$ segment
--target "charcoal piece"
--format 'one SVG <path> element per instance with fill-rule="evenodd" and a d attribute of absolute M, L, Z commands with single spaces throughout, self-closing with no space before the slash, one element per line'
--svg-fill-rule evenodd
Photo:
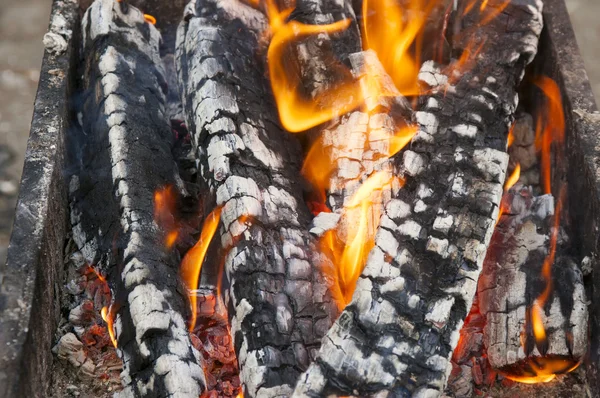
<path fill-rule="evenodd" d="M 169 185 L 176 187 L 180 185 L 176 165 L 171 153 L 173 138 L 165 113 L 166 84 L 159 54 L 160 33 L 150 24 L 145 22 L 143 14 L 131 5 L 126 11 L 114 0 L 96 0 L 85 13 L 82 23 L 84 54 L 83 88 L 81 113 L 82 131 L 75 140 L 74 156 L 79 169 L 70 181 L 71 217 L 75 240 L 88 262 L 107 278 L 113 294 L 112 314 L 119 353 L 124 363 L 122 378 L 125 389 L 117 394 L 124 397 L 153 396 L 197 397 L 203 392 L 205 383 L 198 353 L 192 346 L 186 324 L 187 300 L 178 280 L 179 255 L 163 246 L 163 233 L 155 223 L 153 198 L 155 191 Z"/>
<path fill-rule="evenodd" d="M 498 18 L 484 26 L 468 19 L 463 20 L 464 40 L 454 40 L 453 45 L 456 52 L 468 47 L 470 40 L 486 40 L 471 70 L 449 67 L 441 70 L 429 61 L 421 67 L 420 80 L 430 88 L 414 118 L 420 127 L 408 150 L 402 154 L 400 167 L 407 181 L 388 204 L 366 266 L 357 284 L 353 299 L 330 330 L 315 361 L 299 380 L 294 396 L 320 397 L 331 394 L 367 396 L 383 391 L 390 396 L 432 397 L 441 395 L 451 369 L 450 357 L 458 339 L 460 329 L 472 303 L 477 281 L 498 213 L 508 160 L 506 139 L 517 105 L 517 89 L 527 64 L 533 59 L 542 27 L 541 0 L 519 0 L 511 2 Z"/>
<path fill-rule="evenodd" d="M 495 231 L 486 257 L 478 288 L 481 314 L 485 316 L 484 339 L 488 360 L 494 368 L 511 376 L 532 377 L 541 372 L 537 366 L 550 368 L 544 361 L 554 362 L 556 373 L 565 372 L 580 362 L 587 351 L 588 314 L 581 270 L 571 257 L 567 255 L 568 243 L 563 238 L 566 234 L 559 228 L 551 272 L 552 285 L 550 294 L 541 309 L 541 318 L 545 331 L 545 340 L 538 331 L 537 343 L 533 328 L 533 313 L 536 300 L 541 297 L 547 284 L 542 271 L 544 263 L 550 254 L 555 214 L 555 200 L 551 194 L 534 197 L 530 189 L 517 185 L 510 190 L 503 200 L 506 210 Z"/>
<path fill-rule="evenodd" d="M 240 369 L 240 377 L 246 397 L 289 396 L 300 373 L 307 368 L 313 353 L 317 351 L 321 340 L 337 315 L 337 310 L 328 290 L 326 281 L 314 264 L 319 263 L 313 241 L 307 230 L 310 215 L 302 197 L 302 186 L 300 174 L 301 149 L 296 139 L 281 128 L 265 71 L 264 54 L 260 52 L 260 40 L 268 26 L 265 16 L 259 11 L 236 0 L 211 0 L 188 4 L 184 20 L 178 29 L 176 57 L 183 105 L 200 166 L 199 177 L 209 188 L 204 202 L 209 206 L 222 205 L 221 226 L 215 238 L 220 243 L 226 276 L 223 282 L 229 303 L 232 335 Z"/>

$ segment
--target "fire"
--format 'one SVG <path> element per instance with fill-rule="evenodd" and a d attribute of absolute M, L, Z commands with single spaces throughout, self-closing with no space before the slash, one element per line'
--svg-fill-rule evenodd
<path fill-rule="evenodd" d="M 563 147 L 565 132 L 565 120 L 562 103 L 560 89 L 555 81 L 545 76 L 541 76 L 534 82 L 537 87 L 541 89 L 545 97 L 546 106 L 538 114 L 536 126 L 536 136 L 535 143 L 537 151 L 540 153 L 541 163 L 541 171 L 544 193 L 551 193 L 551 166 L 552 144 L 556 143 L 558 147 L 555 152 L 557 156 L 557 163 L 562 164 L 564 157 Z"/>
<path fill-rule="evenodd" d="M 553 152 L 552 147 L 553 142 L 558 143 L 554 151 L 557 155 L 557 162 L 560 164 L 564 158 L 563 148 L 565 129 L 565 123 L 560 90 L 556 82 L 545 76 L 541 76 L 535 82 L 536 86 L 540 88 L 545 96 L 546 105 L 538 115 L 536 130 L 536 148 L 540 153 L 543 188 L 545 193 L 552 193 L 551 180 L 552 157 Z M 552 277 L 552 267 L 555 259 L 557 240 L 560 224 L 562 204 L 565 193 L 565 187 L 561 186 L 559 196 L 555 210 L 553 227 L 550 239 L 549 252 L 544 261 L 542 268 L 542 276 L 546 284 L 544 290 L 535 301 L 531 310 L 531 322 L 536 344 L 541 351 L 547 340 L 545 329 L 542 318 L 543 309 L 551 294 L 553 286 Z"/>
<path fill-rule="evenodd" d="M 384 190 L 389 189 L 395 177 L 386 172 L 381 171 L 374 174 L 366 180 L 352 197 L 344 208 L 342 225 L 343 231 L 337 229 L 326 232 L 320 240 L 320 244 L 323 251 L 330 259 L 335 267 L 335 274 L 331 275 L 335 282 L 332 290 L 334 298 L 341 309 L 350 302 L 359 276 L 364 267 L 368 254 L 374 245 L 374 233 L 379 223 L 381 209 L 379 204 Z M 345 235 L 346 244 L 342 243 L 341 232 Z"/>
<path fill-rule="evenodd" d="M 398 90 L 405 96 L 419 95 L 419 89 L 417 83 L 417 77 L 420 67 L 419 51 L 413 54 L 412 47 L 420 42 L 424 26 L 435 6 L 439 4 L 439 0 L 411 0 L 405 9 L 397 0 L 364 0 L 362 7 L 362 14 L 363 18 L 362 29 L 364 46 L 366 50 L 370 49 L 375 51 L 386 70 L 392 78 Z"/>
<path fill-rule="evenodd" d="M 334 33 L 342 31 L 350 25 L 351 21 L 347 19 L 326 25 L 308 25 L 295 21 L 284 22 L 294 8 L 288 8 L 281 11 L 275 4 L 273 0 L 266 0 L 266 8 L 272 37 L 267 54 L 269 70 L 269 75 L 281 122 L 284 128 L 290 132 L 302 132 L 352 110 L 361 104 L 362 100 L 361 87 L 347 74 L 347 78 L 326 93 L 320 94 L 313 98 L 308 98 L 302 95 L 301 82 L 297 76 L 290 76 L 289 72 L 291 68 L 286 63 L 286 52 L 290 43 L 301 38 L 322 33 Z"/>
<path fill-rule="evenodd" d="M 323 138 L 319 137 L 312 146 L 305 157 L 301 173 L 313 186 L 317 191 L 317 198 L 320 203 L 325 203 L 326 191 L 329 187 L 329 178 L 336 167 L 330 162 L 331 149 L 324 147 Z"/>
<path fill-rule="evenodd" d="M 144 17 L 145 21 L 153 25 L 155 25 L 157 21 L 155 17 L 149 14 L 144 14 Z"/>
<path fill-rule="evenodd" d="M 518 369 L 503 370 L 507 378 L 518 382 L 530 384 L 548 382 L 554 380 L 556 375 L 571 372 L 579 366 L 579 362 L 567 357 L 546 354 L 548 341 L 546 329 L 544 323 L 544 309 L 552 294 L 553 288 L 552 269 L 555 259 L 563 203 L 567 192 L 563 184 L 558 190 L 559 194 L 554 213 L 554 220 L 551 232 L 548 253 L 542 265 L 541 275 L 545 283 L 544 289 L 528 310 L 528 316 L 536 347 L 543 357 L 530 357 L 520 363 Z M 561 167 L 564 159 L 565 120 L 563 110 L 560 90 L 556 82 L 547 77 L 543 76 L 535 80 L 535 85 L 541 89 L 544 95 L 545 105 L 538 114 L 536 126 L 536 134 L 535 145 L 540 157 L 543 191 L 548 194 L 552 192 L 552 156 L 555 155 L 556 166 Z M 526 336 L 522 336 L 521 343 L 525 347 Z"/>
<path fill-rule="evenodd" d="M 569 373 L 577 368 L 581 362 L 575 362 L 571 359 L 558 356 L 550 356 L 538 358 L 533 358 L 528 360 L 522 364 L 521 368 L 514 372 L 500 372 L 507 378 L 514 381 L 526 384 L 533 384 L 550 382 L 555 379 L 557 375 Z"/>
<path fill-rule="evenodd" d="M 506 194 L 518 181 L 520 177 L 521 167 L 518 162 L 513 171 L 509 177 L 506 181 L 504 187 L 504 193 Z M 498 223 L 503 214 L 507 210 L 506 205 L 503 197 L 501 201 L 500 206 L 499 212 L 496 220 L 496 224 Z M 512 131 L 512 127 L 509 134 L 509 146 L 513 143 L 510 139 Z"/>
<path fill-rule="evenodd" d="M 154 220 L 158 226 L 166 232 L 164 242 L 164 244 L 167 249 L 171 249 L 176 242 L 179 236 L 179 231 L 173 216 L 176 210 L 176 197 L 172 186 L 168 186 L 157 190 L 154 194 Z"/>
<path fill-rule="evenodd" d="M 515 124 L 513 123 L 510 128 L 507 140 L 507 148 L 510 148 L 514 142 L 514 132 Z"/>
<path fill-rule="evenodd" d="M 112 306 L 109 307 L 105 306 L 101 309 L 101 314 L 102 318 L 106 324 L 109 334 L 111 341 L 114 347 L 117 348 L 117 341 L 114 333 L 113 322 Z"/>
<path fill-rule="evenodd" d="M 88 265 L 89 270 L 91 270 L 96 276 L 99 280 L 105 283 L 107 282 L 104 276 L 103 276 L 93 267 Z"/>
<path fill-rule="evenodd" d="M 222 207 L 219 206 L 209 214 L 204 222 L 200 237 L 198 241 L 186 254 L 182 261 L 180 271 L 182 279 L 188 290 L 192 312 L 188 330 L 193 331 L 196 323 L 197 313 L 197 300 L 196 296 L 192 291 L 196 289 L 199 281 L 201 268 L 210 243 L 214 235 L 219 224 Z"/>
<path fill-rule="evenodd" d="M 480 24 L 484 25 L 490 22 L 503 12 L 506 7 L 507 7 L 511 0 L 470 0 L 467 4 L 464 10 L 463 15 L 464 16 L 473 12 L 478 12 L 480 19 Z M 474 7 L 479 3 L 479 7 Z"/>
<path fill-rule="evenodd" d="M 520 177 L 521 167 L 519 163 L 517 163 L 513 171 L 507 180 L 504 187 L 505 192 L 507 191 L 517 183 Z"/>

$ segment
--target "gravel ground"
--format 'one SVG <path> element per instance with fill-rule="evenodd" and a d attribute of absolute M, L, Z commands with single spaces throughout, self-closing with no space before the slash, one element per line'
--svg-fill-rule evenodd
<path fill-rule="evenodd" d="M 42 55 L 42 39 L 47 27 L 51 0 L 0 0 L 0 264 L 5 261 L 17 193 L 29 129 Z M 600 99 L 600 47 L 598 43 L 600 36 L 600 0 L 566 0 L 576 31 L 577 36 L 597 100 Z"/>

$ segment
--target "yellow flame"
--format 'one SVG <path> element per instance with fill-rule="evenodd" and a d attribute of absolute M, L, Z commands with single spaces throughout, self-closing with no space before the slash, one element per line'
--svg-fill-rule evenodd
<path fill-rule="evenodd" d="M 182 261 L 180 273 L 183 281 L 188 289 L 190 300 L 192 314 L 189 324 L 189 330 L 193 331 L 196 323 L 197 315 L 197 299 L 196 294 L 191 291 L 197 289 L 202 265 L 210 243 L 216 231 L 219 224 L 222 206 L 219 206 L 208 215 L 204 222 L 200 237 L 198 241 L 186 254 Z"/>
<path fill-rule="evenodd" d="M 543 310 L 540 305 L 539 301 L 536 301 L 533 306 L 531 312 L 531 319 L 534 337 L 537 345 L 542 345 L 547 341 L 547 337 L 544 325 L 542 314 Z"/>
<path fill-rule="evenodd" d="M 106 324 L 109 334 L 111 341 L 114 347 L 117 348 L 117 341 L 114 333 L 113 324 L 112 306 L 110 308 L 106 306 L 104 306 L 101 310 L 101 314 L 102 318 Z"/>
<path fill-rule="evenodd" d="M 335 267 L 334 275 L 330 275 L 334 281 L 332 288 L 332 293 L 340 309 L 349 303 L 352 297 L 358 278 L 364 267 L 368 254 L 374 245 L 374 232 L 378 227 L 380 216 L 381 197 L 384 189 L 389 189 L 394 179 L 388 172 L 380 171 L 370 176 L 350 199 L 345 207 L 342 215 L 345 219 L 343 223 L 344 231 L 331 230 L 324 234 L 320 241 L 321 247 Z M 346 244 L 343 244 L 340 238 L 341 232 L 345 232 Z"/>
<path fill-rule="evenodd" d="M 521 368 L 518 375 L 510 372 L 502 371 L 501 372 L 506 378 L 520 383 L 529 384 L 546 383 L 555 379 L 557 375 L 571 372 L 577 368 L 580 364 L 580 362 L 576 362 L 569 358 L 550 355 L 552 356 L 530 359 L 521 364 Z"/>
<path fill-rule="evenodd" d="M 289 76 L 289 68 L 286 64 L 285 52 L 290 43 L 300 38 L 321 33 L 333 33 L 341 31 L 347 28 L 351 21 L 347 19 L 327 25 L 307 25 L 294 21 L 285 23 L 281 13 L 269 12 L 270 23 L 273 34 L 267 53 L 270 79 L 281 122 L 284 128 L 290 132 L 299 132 L 304 131 L 348 112 L 360 105 L 363 99 L 360 85 L 352 80 L 345 81 L 325 93 L 320 94 L 313 98 L 305 98 L 301 93 L 301 82 L 297 76 Z M 289 10 L 282 15 L 289 15 Z M 275 9 L 274 5 L 270 7 Z"/>
<path fill-rule="evenodd" d="M 520 177 L 521 168 L 520 163 L 517 163 L 513 171 L 507 180 L 505 184 L 504 189 L 505 193 L 507 191 L 515 185 L 518 181 Z"/>
<path fill-rule="evenodd" d="M 363 21 L 362 26 L 364 48 L 374 50 L 385 69 L 392 78 L 398 90 L 405 96 L 420 94 L 417 82 L 417 77 L 420 66 L 420 58 L 411 52 L 411 48 L 422 34 L 424 25 L 435 6 L 441 2 L 437 0 L 412 0 L 405 9 L 398 0 L 364 0 L 362 10 Z"/>

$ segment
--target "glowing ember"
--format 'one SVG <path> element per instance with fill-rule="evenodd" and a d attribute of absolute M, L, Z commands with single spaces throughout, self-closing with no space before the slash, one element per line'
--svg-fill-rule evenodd
<path fill-rule="evenodd" d="M 114 333 L 113 322 L 112 305 L 110 308 L 106 306 L 104 306 L 101 310 L 101 314 L 102 318 L 106 324 L 110 337 L 112 343 L 115 348 L 117 347 L 117 341 Z"/>
<path fill-rule="evenodd" d="M 200 237 L 198 241 L 187 253 L 182 261 L 180 273 L 189 293 L 192 314 L 189 324 L 189 330 L 193 331 L 196 323 L 197 315 L 197 296 L 191 292 L 197 288 L 201 269 L 207 250 L 219 224 L 222 207 L 218 207 L 210 213 L 204 222 Z"/>

